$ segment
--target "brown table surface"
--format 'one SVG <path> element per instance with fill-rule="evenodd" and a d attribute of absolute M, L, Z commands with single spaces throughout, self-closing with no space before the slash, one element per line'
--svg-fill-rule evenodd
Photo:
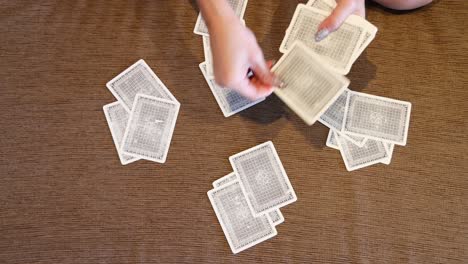
<path fill-rule="evenodd" d="M 0 263 L 249 263 L 253 262 L 274 263 L 468 263 L 467 126 L 468 72 L 467 37 L 468 1 L 441 1 L 411 13 L 394 13 L 374 5 L 368 5 L 368 19 L 380 29 L 377 37 L 349 73 L 351 89 L 412 102 L 413 106 L 407 147 L 396 147 L 391 165 L 378 165 L 347 173 L 339 152 L 324 146 L 329 129 L 318 123 L 309 128 L 274 96 L 261 104 L 233 117 L 224 118 L 197 66 L 204 60 L 201 38 L 192 33 L 198 12 L 190 1 L 82 1 L 0 1 L 0 229 Z M 277 236 L 237 255 L 232 254 L 206 194 L 214 180 L 232 171 L 228 156 L 268 140 L 273 140 L 299 201 L 281 209 L 286 219 L 278 228 Z M 139 58 L 144 58 L 182 104 L 167 161 L 164 165 L 140 160 L 128 166 L 120 165 L 102 109 L 102 105 L 116 101 L 104 84 Z M 251 1 L 247 7 L 246 21 L 255 33 L 268 58 L 279 59 L 278 49 L 298 1 Z"/>

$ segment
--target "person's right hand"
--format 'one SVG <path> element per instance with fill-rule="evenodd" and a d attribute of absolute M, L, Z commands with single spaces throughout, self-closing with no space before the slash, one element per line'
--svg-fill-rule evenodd
<path fill-rule="evenodd" d="M 271 94 L 274 86 L 279 86 L 274 75 L 270 71 L 272 64 L 271 62 L 266 62 L 262 51 L 258 44 L 254 35 L 248 28 L 241 24 L 240 20 L 236 16 L 224 17 L 215 23 L 210 28 L 210 42 L 213 58 L 215 81 L 221 86 L 236 90 L 242 95 L 252 100 L 267 96 Z M 250 69 L 255 75 L 249 78 L 247 74 Z"/>
<path fill-rule="evenodd" d="M 314 39 L 318 42 L 324 39 L 331 33 L 337 30 L 350 15 L 354 14 L 365 18 L 365 0 L 337 0 L 337 6 L 332 12 L 319 26 Z"/>

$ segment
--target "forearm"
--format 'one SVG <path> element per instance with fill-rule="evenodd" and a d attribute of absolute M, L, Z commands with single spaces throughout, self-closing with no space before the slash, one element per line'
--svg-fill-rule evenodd
<path fill-rule="evenodd" d="M 226 20 L 236 19 L 236 16 L 234 12 L 231 7 L 226 0 L 197 0 L 197 2 L 208 29 L 212 28 L 213 26 L 222 21 L 228 21 Z"/>

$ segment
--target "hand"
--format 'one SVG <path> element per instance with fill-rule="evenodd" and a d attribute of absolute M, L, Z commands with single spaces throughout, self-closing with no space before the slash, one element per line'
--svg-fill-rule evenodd
<path fill-rule="evenodd" d="M 337 0 L 337 5 L 330 15 L 330 16 L 325 19 L 319 26 L 317 32 L 314 39 L 318 42 L 325 38 L 331 33 L 338 29 L 348 17 L 352 14 L 359 15 L 357 16 L 365 17 L 365 0 Z"/>
<path fill-rule="evenodd" d="M 275 77 L 270 71 L 273 62 L 266 62 L 262 51 L 258 44 L 254 35 L 248 28 L 241 24 L 240 20 L 236 17 L 220 19 L 210 27 L 210 43 L 213 55 L 214 73 L 216 82 L 221 86 L 236 90 L 241 94 L 249 99 L 254 100 L 271 95 L 274 86 L 279 86 Z M 247 75 L 249 69 L 253 71 L 254 76 L 249 79 Z"/>

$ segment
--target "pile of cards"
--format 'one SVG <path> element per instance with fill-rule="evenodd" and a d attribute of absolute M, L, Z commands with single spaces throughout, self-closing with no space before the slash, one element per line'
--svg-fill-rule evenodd
<path fill-rule="evenodd" d="M 342 93 L 320 118 L 320 122 L 330 128 L 329 134 L 327 140 L 326 145 L 340 151 L 346 167 L 348 171 L 350 171 L 369 166 L 377 163 L 390 164 L 395 144 L 396 145 L 406 146 L 411 109 L 411 103 L 357 92 L 346 89 Z"/>
<path fill-rule="evenodd" d="M 118 101 L 105 105 L 103 108 L 119 158 L 122 164 L 125 165 L 140 159 L 148 160 L 160 163 L 164 163 L 166 160 L 180 106 L 180 104 L 167 88 L 151 69 L 143 60 L 139 60 L 106 84 L 107 87 L 112 93 Z"/>
<path fill-rule="evenodd" d="M 349 85 L 349 80 L 343 76 L 349 72 L 352 65 L 364 50 L 374 38 L 378 29 L 363 18 L 353 15 L 348 18 L 338 30 L 329 34 L 326 38 L 319 42 L 315 40 L 314 35 L 322 21 L 328 17 L 336 5 L 335 0 L 310 0 L 307 5 L 299 4 L 296 10 L 280 47 L 280 51 L 284 54 L 272 70 L 285 84 L 284 88 L 275 90 L 275 94 L 284 102 L 310 126 L 315 122 Z"/>
<path fill-rule="evenodd" d="M 297 198 L 272 142 L 269 141 L 234 155 L 229 158 L 234 171 L 227 175 L 213 182 L 213 189 L 207 193 L 231 250 L 235 254 L 277 235 L 276 226 L 285 221 L 280 208 L 296 201 Z"/>
<path fill-rule="evenodd" d="M 280 47 L 280 52 L 285 53 L 291 49 L 295 42 L 299 41 L 303 43 L 313 51 L 318 56 L 334 70 L 338 73 L 344 75 L 348 74 L 353 64 L 375 37 L 377 32 L 377 28 L 362 17 L 354 15 L 349 16 L 337 31 L 331 33 L 324 39 L 319 42 L 316 41 L 314 36 L 321 22 L 328 17 L 336 5 L 335 0 L 311 0 L 306 5 L 299 4 L 295 12 L 282 43 Z"/>
<path fill-rule="evenodd" d="M 219 86 L 215 81 L 213 67 L 213 59 L 211 50 L 209 33 L 205 23 L 201 14 L 199 15 L 195 26 L 194 33 L 202 36 L 205 61 L 199 65 L 201 71 L 212 93 L 224 116 L 227 117 L 231 116 L 256 104 L 264 100 L 266 98 L 262 98 L 252 101 L 233 90 L 228 88 Z M 245 25 L 243 18 L 247 5 L 248 0 L 228 0 L 229 3 L 240 20 Z"/>

